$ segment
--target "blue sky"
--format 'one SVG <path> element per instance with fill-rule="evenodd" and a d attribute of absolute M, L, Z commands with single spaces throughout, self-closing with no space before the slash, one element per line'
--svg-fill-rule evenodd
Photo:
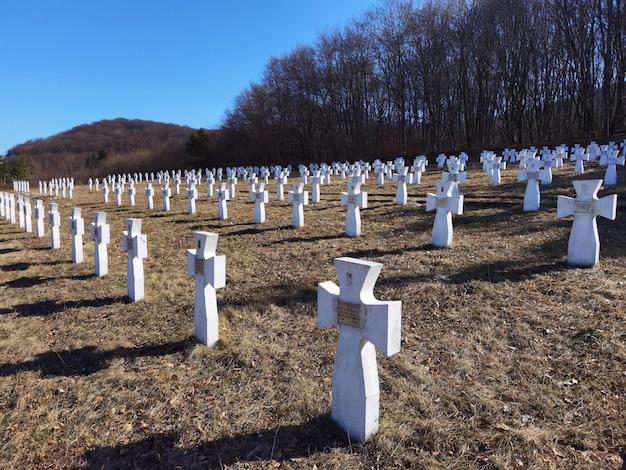
<path fill-rule="evenodd" d="M 245 0 L 0 0 L 0 155 L 5 155 L 8 149 L 27 140 L 47 137 L 79 125 L 114 118 L 142 119 L 208 128 L 218 127 L 226 110 L 231 107 L 234 97 L 251 84 L 258 81 L 270 57 L 286 54 L 299 44 L 314 44 L 319 32 L 341 28 L 353 18 L 379 4 L 377 0 Z"/>

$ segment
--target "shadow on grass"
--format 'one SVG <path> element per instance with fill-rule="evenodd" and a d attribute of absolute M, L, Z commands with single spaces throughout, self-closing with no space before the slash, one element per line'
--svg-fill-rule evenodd
<path fill-rule="evenodd" d="M 39 372 L 42 378 L 62 376 L 87 376 L 108 367 L 109 360 L 120 358 L 132 360 L 141 357 L 159 357 L 184 351 L 192 342 L 191 338 L 186 340 L 162 344 L 142 346 L 137 348 L 131 347 L 120 347 L 106 351 L 98 351 L 94 345 L 71 350 L 51 351 L 36 355 L 34 360 L 0 365 L 0 376 L 7 376 L 25 371 L 32 371 Z"/>
<path fill-rule="evenodd" d="M 435 251 L 440 249 L 431 244 L 424 244 L 424 245 L 401 248 L 390 250 L 381 250 L 377 248 L 356 251 L 343 254 L 346 257 L 370 259 L 374 259 L 387 256 L 400 255 L 411 252 L 424 252 Z"/>
<path fill-rule="evenodd" d="M 27 270 L 31 265 L 32 264 L 21 262 L 17 262 L 19 263 L 16 263 L 0 267 L 1 271 L 11 272 Z"/>
<path fill-rule="evenodd" d="M 15 248 L 2 248 L 4 249 L 0 249 L 0 255 L 3 254 L 7 254 L 16 252 L 21 251 Z"/>
<path fill-rule="evenodd" d="M 281 462 L 298 466 L 298 460 L 334 448 L 348 447 L 349 443 L 343 431 L 339 428 L 328 413 L 301 424 L 259 430 L 249 433 L 207 441 L 191 448 L 181 448 L 176 445 L 180 437 L 177 432 L 163 433 L 154 433 L 139 441 L 113 447 L 105 447 L 93 450 L 84 455 L 88 469 L 161 469 L 184 468 L 221 469 L 240 463 L 251 463 L 260 464 L 267 468 L 279 467 Z"/>
<path fill-rule="evenodd" d="M 518 282 L 530 279 L 535 276 L 553 272 L 559 272 L 569 269 L 573 269 L 565 263 L 558 262 L 543 264 L 535 264 L 527 266 L 519 266 L 514 262 L 504 261 L 492 263 L 484 263 L 473 266 L 471 268 L 452 274 L 443 281 L 452 284 L 462 284 L 472 281 L 483 281 L 493 283 L 499 283 L 508 281 L 513 282 Z"/>
<path fill-rule="evenodd" d="M 64 302 L 52 301 L 44 301 L 26 304 L 19 304 L 11 308 L 0 309 L 0 315 L 4 314 L 17 313 L 19 317 L 44 316 L 52 315 L 68 309 L 76 308 L 101 307 L 114 304 L 128 304 L 132 301 L 127 297 L 108 297 L 106 298 Z"/>

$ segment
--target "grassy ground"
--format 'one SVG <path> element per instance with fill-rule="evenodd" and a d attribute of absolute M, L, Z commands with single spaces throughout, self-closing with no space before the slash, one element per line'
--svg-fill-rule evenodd
<path fill-rule="evenodd" d="M 276 201 L 272 182 L 266 224 L 253 225 L 254 205 L 247 200 L 247 185 L 240 182 L 236 199 L 228 203 L 229 220 L 218 222 L 216 201 L 206 197 L 206 185 L 201 185 L 197 213 L 189 216 L 183 194 L 172 199 L 172 212 L 161 212 L 161 197 L 155 197 L 155 210 L 145 210 L 144 185 L 139 184 L 136 207 L 103 204 L 100 194 L 78 186 L 73 201 L 59 199 L 63 222 L 61 249 L 51 250 L 49 236 L 39 239 L 0 219 L 0 466 L 4 468 L 170 468 L 299 468 L 620 469 L 626 446 L 626 172 L 621 167 L 618 187 L 601 189 L 600 195 L 618 193 L 618 212 L 616 221 L 598 220 L 601 248 L 601 263 L 593 269 L 569 268 L 566 259 L 571 219 L 555 220 L 557 194 L 573 195 L 571 164 L 555 171 L 554 184 L 542 187 L 542 204 L 539 212 L 522 212 L 525 183 L 516 183 L 517 169 L 506 170 L 498 187 L 475 166 L 460 190 L 465 196 L 465 214 L 454 218 L 453 246 L 437 250 L 430 245 L 433 213 L 425 213 L 425 194 L 433 191 L 441 173 L 431 166 L 419 186 L 409 186 L 409 205 L 395 206 L 395 184 L 376 187 L 374 175 L 362 188 L 369 193 L 369 208 L 362 211 L 363 234 L 354 240 L 344 236 L 345 208 L 339 207 L 339 194 L 347 185 L 337 177 L 321 190 L 321 203 L 305 207 L 305 227 L 292 229 L 290 205 Z M 331 376 L 337 337 L 336 329 L 317 330 L 316 291 L 319 281 L 337 281 L 332 260 L 343 255 L 379 261 L 385 265 L 374 291 L 378 299 L 403 301 L 402 351 L 389 359 L 378 355 L 381 394 L 380 431 L 369 443 L 351 443 L 330 419 Z M 193 341 L 194 280 L 186 278 L 186 248 L 192 248 L 194 229 L 219 233 L 218 253 L 227 255 L 227 286 L 218 292 L 221 341 L 212 349 Z M 106 210 L 111 228 L 108 277 L 93 276 L 93 242 L 85 235 L 85 263 L 73 265 L 67 220 L 72 204 L 82 206 L 87 228 L 95 210 Z M 144 300 L 133 304 L 126 299 L 126 256 L 122 251 L 121 234 L 126 217 L 141 217 L 148 240 Z M 583 178 L 602 178 L 604 172 L 592 163 Z"/>

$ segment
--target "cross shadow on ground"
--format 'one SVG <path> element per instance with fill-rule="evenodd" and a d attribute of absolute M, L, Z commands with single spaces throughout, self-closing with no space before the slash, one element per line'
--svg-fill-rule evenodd
<path fill-rule="evenodd" d="M 266 468 L 280 467 L 282 462 L 297 466 L 300 459 L 335 448 L 342 448 L 350 445 L 343 431 L 339 428 L 327 413 L 300 424 L 259 430 L 244 434 L 207 441 L 193 447 L 185 448 L 178 447 L 179 434 L 175 432 L 152 434 L 139 441 L 122 445 L 98 448 L 83 455 L 87 465 L 81 468 L 94 469 L 156 469 L 184 468 L 221 469 L 240 463 L 249 463 L 262 464 Z"/>
<path fill-rule="evenodd" d="M 149 345 L 138 347 L 119 347 L 111 350 L 101 351 L 97 350 L 95 346 L 88 346 L 72 350 L 50 351 L 36 355 L 33 360 L 0 365 L 0 376 L 9 376 L 24 371 L 32 371 L 39 372 L 42 378 L 62 376 L 87 376 L 108 367 L 109 361 L 116 358 L 132 359 L 150 356 L 163 356 L 184 351 L 189 346 L 193 344 L 193 340 L 190 338 L 185 340 L 154 345 Z"/>
<path fill-rule="evenodd" d="M 106 298 L 61 302 L 53 300 L 19 304 L 9 308 L 0 309 L 0 315 L 13 313 L 17 313 L 18 317 L 47 316 L 61 312 L 65 310 L 74 308 L 97 307 L 101 307 L 118 303 L 123 304 L 132 303 L 128 297 L 106 297 Z"/>

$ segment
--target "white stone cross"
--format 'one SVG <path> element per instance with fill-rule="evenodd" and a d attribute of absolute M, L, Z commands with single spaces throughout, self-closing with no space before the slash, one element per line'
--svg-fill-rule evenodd
<path fill-rule="evenodd" d="M 24 198 L 23 194 L 19 193 L 17 195 L 17 211 L 18 223 L 18 227 L 23 229 L 25 224 L 24 221 L 24 208 L 23 210 L 24 202 Z"/>
<path fill-rule="evenodd" d="M 102 193 L 103 195 L 103 201 L 104 203 L 108 203 L 109 188 L 105 180 L 103 183 Z"/>
<path fill-rule="evenodd" d="M 445 182 L 436 182 L 438 194 L 427 193 L 427 198 L 426 211 L 436 210 L 432 234 L 432 244 L 440 248 L 445 247 L 451 244 L 453 237 L 453 233 L 452 214 L 461 215 L 463 212 L 463 196 L 458 194 L 457 182 L 451 181 Z"/>
<path fill-rule="evenodd" d="M 617 176 L 616 165 L 624 165 L 626 161 L 626 158 L 623 154 L 620 158 L 618 149 L 610 149 L 606 152 L 603 152 L 600 158 L 599 165 L 602 166 L 607 166 L 604 178 L 604 184 L 605 186 L 617 184 Z"/>
<path fill-rule="evenodd" d="M 571 215 L 574 217 L 568 244 L 568 265 L 584 267 L 591 267 L 598 263 L 599 257 L 600 244 L 596 219 L 598 215 L 613 221 L 616 217 L 617 199 L 616 193 L 598 199 L 597 194 L 603 183 L 602 179 L 596 180 L 574 180 L 573 184 L 576 191 L 576 198 L 559 195 L 557 201 L 557 219 Z"/>
<path fill-rule="evenodd" d="M 506 169 L 506 162 L 504 162 L 502 157 L 495 157 L 494 159 L 486 163 L 484 167 L 487 170 L 491 170 L 492 184 L 501 184 L 501 170 Z"/>
<path fill-rule="evenodd" d="M 288 183 L 288 179 L 287 176 L 284 171 L 280 171 L 280 172 L 276 177 L 275 175 L 276 191 L 276 200 L 280 201 L 284 200 L 284 185 Z"/>
<path fill-rule="evenodd" d="M 348 184 L 348 192 L 341 192 L 341 206 L 347 206 L 346 222 L 345 227 L 345 235 L 352 238 L 361 235 L 361 227 L 360 208 L 367 208 L 367 192 L 361 192 L 360 186 L 361 187 L 364 178 L 360 177 L 350 177 Z"/>
<path fill-rule="evenodd" d="M 133 181 L 131 180 L 128 187 L 129 205 L 131 206 L 135 206 L 135 203 L 136 189 Z"/>
<path fill-rule="evenodd" d="M 144 298 L 144 278 L 143 259 L 147 258 L 147 236 L 140 233 L 142 223 L 141 219 L 130 218 L 126 220 L 126 226 L 127 230 L 123 232 L 123 252 L 128 253 L 127 276 L 127 287 L 128 295 L 134 302 Z"/>
<path fill-rule="evenodd" d="M 539 183 L 543 178 L 545 173 L 544 164 L 540 159 L 532 158 L 527 160 L 525 169 L 520 169 L 518 173 L 518 183 L 527 179 L 527 185 L 524 198 L 523 207 L 523 211 L 535 211 L 539 210 L 540 204 L 540 194 Z"/>
<path fill-rule="evenodd" d="M 318 327 L 338 326 L 339 334 L 332 378 L 332 418 L 348 432 L 351 440 L 366 441 L 377 432 L 379 420 L 379 397 L 380 393 L 376 360 L 376 348 L 388 357 L 400 351 L 402 301 L 380 301 L 375 298 L 373 292 L 374 286 L 382 268 L 382 264 L 358 259 L 344 257 L 335 259 L 335 264 L 339 286 L 330 281 L 318 284 Z"/>
<path fill-rule="evenodd" d="M 50 203 L 50 207 L 48 217 L 50 227 L 51 235 L 51 248 L 56 249 L 60 248 L 60 227 L 61 221 L 60 214 L 58 210 L 58 203 Z"/>
<path fill-rule="evenodd" d="M 94 274 L 99 277 L 105 276 L 108 272 L 108 255 L 107 246 L 110 242 L 110 226 L 106 222 L 106 212 L 94 212 L 94 221 L 91 225 L 91 238 L 94 242 Z"/>
<path fill-rule="evenodd" d="M 411 184 L 413 180 L 413 173 L 409 172 L 409 167 L 404 166 L 400 166 L 398 169 L 398 173 L 394 173 L 393 177 L 393 181 L 398 183 L 397 191 L 396 196 L 396 205 L 407 205 L 407 183 Z"/>
<path fill-rule="evenodd" d="M 45 236 L 44 222 L 45 214 L 45 210 L 43 205 L 43 201 L 40 199 L 35 199 L 35 234 L 38 239 Z"/>
<path fill-rule="evenodd" d="M 7 215 L 7 219 L 9 220 L 11 224 L 15 224 L 16 222 L 16 205 L 15 194 L 11 192 L 8 196 Z"/>
<path fill-rule="evenodd" d="M 116 198 L 116 205 L 121 207 L 122 203 L 122 195 L 124 188 L 123 189 L 123 184 L 120 182 L 114 186 L 114 191 Z"/>
<path fill-rule="evenodd" d="M 440 154 L 436 157 L 437 167 L 438 168 L 440 169 L 443 168 L 447 159 L 447 156 L 443 153 L 441 154 Z"/>
<path fill-rule="evenodd" d="M 31 200 L 29 196 L 24 196 L 23 208 L 24 216 L 24 228 L 25 232 L 30 233 L 32 232 L 32 211 Z"/>
<path fill-rule="evenodd" d="M 215 178 L 213 172 L 209 171 L 208 170 L 206 175 L 207 189 L 207 196 L 211 198 L 214 197 L 214 190 Z"/>
<path fill-rule="evenodd" d="M 215 192 L 215 195 L 218 202 L 218 220 L 226 220 L 228 217 L 227 202 L 230 198 L 230 193 L 228 189 L 226 189 L 226 183 L 221 182 L 218 184 L 218 188 Z"/>
<path fill-rule="evenodd" d="M 84 220 L 82 217 L 82 210 L 78 207 L 71 207 L 71 215 L 69 219 L 69 226 L 72 239 L 72 263 L 83 263 L 83 244 L 84 224 Z"/>
<path fill-rule="evenodd" d="M 268 191 L 264 189 L 266 184 L 262 183 L 255 183 L 254 185 L 253 192 L 255 204 L 254 219 L 254 224 L 260 224 L 265 222 L 265 204 L 268 203 Z"/>
<path fill-rule="evenodd" d="M 467 180 L 467 174 L 461 170 L 461 165 L 460 160 L 455 158 L 451 157 L 447 164 L 449 172 L 442 172 L 442 181 L 446 182 L 450 181 L 460 183 L 465 183 Z M 454 185 L 454 196 L 458 195 L 458 185 Z"/>
<path fill-rule="evenodd" d="M 584 166 L 583 161 L 589 161 L 590 158 L 588 153 L 586 153 L 584 148 L 580 147 L 577 143 L 577 146 L 571 149 L 570 161 L 575 161 L 574 174 L 584 174 Z"/>
<path fill-rule="evenodd" d="M 311 195 L 311 203 L 318 203 L 320 200 L 320 186 L 322 182 L 321 170 L 316 170 L 312 172 L 311 179 L 312 188 Z"/>
<path fill-rule="evenodd" d="M 308 204 L 308 191 L 304 191 L 304 183 L 292 183 L 293 191 L 288 191 L 288 203 L 293 204 L 292 215 L 292 228 L 304 226 L 304 215 L 303 206 Z"/>
<path fill-rule="evenodd" d="M 236 194 L 236 185 L 238 181 L 235 173 L 234 173 L 228 178 L 229 192 L 229 199 L 234 199 Z"/>
<path fill-rule="evenodd" d="M 188 188 L 186 190 L 186 196 L 188 200 L 188 214 L 192 214 L 196 213 L 196 200 L 198 193 L 196 187 L 194 183 L 190 183 Z"/>
<path fill-rule="evenodd" d="M 154 189 L 152 183 L 147 183 L 146 190 L 145 188 L 146 202 L 146 208 L 149 209 L 153 209 L 154 205 Z"/>
<path fill-rule="evenodd" d="M 194 307 L 194 337 L 203 344 L 210 346 L 214 345 L 219 339 L 219 331 L 216 292 L 216 288 L 223 288 L 225 284 L 225 255 L 215 256 L 218 239 L 218 234 L 198 231 L 193 233 L 195 248 L 187 250 L 187 274 L 188 278 L 195 276 L 196 283 Z"/>
<path fill-rule="evenodd" d="M 170 211 L 171 206 L 170 202 L 171 194 L 171 188 L 167 185 L 166 185 L 161 188 L 162 204 L 162 210 L 165 211 Z"/>

